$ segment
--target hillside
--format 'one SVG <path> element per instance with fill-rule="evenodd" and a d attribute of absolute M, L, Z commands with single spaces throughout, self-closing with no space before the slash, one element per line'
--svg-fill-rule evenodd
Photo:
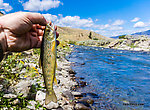
<path fill-rule="evenodd" d="M 58 30 L 57 30 L 59 33 L 59 39 L 65 40 L 78 41 L 84 41 L 93 39 L 100 40 L 107 40 L 112 39 L 107 37 L 106 37 L 96 33 L 92 31 L 80 29 L 78 29 L 67 27 L 59 27 L 58 25 Z"/>

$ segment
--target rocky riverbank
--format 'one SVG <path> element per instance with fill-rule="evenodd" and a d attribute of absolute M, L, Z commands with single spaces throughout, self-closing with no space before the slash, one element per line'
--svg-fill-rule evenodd
<path fill-rule="evenodd" d="M 84 93 L 76 92 L 76 89 L 82 87 L 86 86 L 86 82 L 81 81 L 80 78 L 76 78 L 75 75 L 77 73 L 70 68 L 71 63 L 66 60 L 64 56 L 70 52 L 71 52 L 70 48 L 71 47 L 67 46 L 62 49 L 60 47 L 58 50 L 58 56 L 57 63 L 58 65 L 56 73 L 56 78 L 58 82 L 58 84 L 54 86 L 54 90 L 56 94 L 58 99 L 57 103 L 52 102 L 47 105 L 44 104 L 45 96 L 45 92 L 46 90 L 44 84 L 42 72 L 38 65 L 39 54 L 39 50 L 32 50 L 20 53 L 11 53 L 5 58 L 1 64 L 0 77 L 1 84 L 0 85 L 0 108 L 3 109 L 11 109 L 9 110 L 18 109 L 26 109 L 24 110 L 31 109 L 37 109 L 41 110 L 45 109 L 62 110 L 89 110 L 93 108 L 92 104 L 95 102 L 91 99 L 86 97 L 86 93 Z"/>
<path fill-rule="evenodd" d="M 150 51 L 150 38 L 146 36 L 142 35 L 136 36 L 130 35 L 126 35 L 122 38 L 118 39 L 114 39 L 100 40 L 94 40 L 80 41 L 76 42 L 76 45 L 92 46 L 100 47 L 109 48 L 123 50 L 139 51 Z"/>
<path fill-rule="evenodd" d="M 150 38 L 147 38 L 149 37 L 143 35 L 139 36 L 131 36 L 127 35 L 122 39 L 118 39 L 110 43 L 107 47 L 108 48 L 118 49 L 122 50 L 126 50 L 139 51 L 150 51 Z"/>

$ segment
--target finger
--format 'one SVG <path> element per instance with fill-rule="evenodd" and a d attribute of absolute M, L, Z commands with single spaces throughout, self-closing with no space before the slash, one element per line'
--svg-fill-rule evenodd
<path fill-rule="evenodd" d="M 57 31 L 56 33 L 56 38 L 60 37 L 59 36 L 59 33 Z"/>
<path fill-rule="evenodd" d="M 30 43 L 30 48 L 36 48 L 38 44 L 38 40 L 39 41 L 37 37 L 30 36 L 32 37 L 30 37 L 31 45 Z"/>
<path fill-rule="evenodd" d="M 43 36 L 44 32 L 44 30 L 38 29 L 37 32 L 38 37 L 39 36 Z"/>
<path fill-rule="evenodd" d="M 37 37 L 38 35 L 38 33 L 36 32 L 31 32 L 31 34 L 33 37 Z"/>
<path fill-rule="evenodd" d="M 35 23 L 33 26 L 32 24 L 32 27 L 30 31 L 32 31 L 36 32 L 37 31 L 37 27 Z"/>
<path fill-rule="evenodd" d="M 43 15 L 42 15 L 39 13 L 34 13 L 26 12 L 25 15 L 33 24 L 38 24 L 43 25 L 43 26 L 47 24 L 47 22 Z"/>

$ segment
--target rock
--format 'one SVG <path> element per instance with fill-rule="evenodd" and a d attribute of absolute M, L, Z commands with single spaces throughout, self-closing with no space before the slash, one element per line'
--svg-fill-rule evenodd
<path fill-rule="evenodd" d="M 50 109 L 53 110 L 62 110 L 64 109 L 60 107 L 56 109 Z"/>
<path fill-rule="evenodd" d="M 67 102 L 65 100 L 61 100 L 57 103 L 60 103 L 58 104 L 62 106 L 67 105 Z"/>
<path fill-rule="evenodd" d="M 4 94 L 4 96 L 2 97 L 7 98 L 17 98 L 17 95 L 13 94 L 9 93 L 11 94 Z"/>
<path fill-rule="evenodd" d="M 74 110 L 74 106 L 70 104 L 68 105 L 64 105 L 62 108 L 65 110 Z"/>
<path fill-rule="evenodd" d="M 112 48 L 119 44 L 120 44 L 120 40 L 118 39 L 112 42 L 107 46 L 110 48 Z"/>
<path fill-rule="evenodd" d="M 84 87 L 88 84 L 84 81 L 80 81 L 80 86 L 82 87 Z"/>
<path fill-rule="evenodd" d="M 83 97 L 83 94 L 79 92 L 73 92 L 71 93 L 75 96 L 73 97 Z"/>
<path fill-rule="evenodd" d="M 94 98 L 99 98 L 99 96 L 97 94 L 93 93 L 87 93 L 86 95 L 91 97 Z"/>
<path fill-rule="evenodd" d="M 83 102 L 85 102 L 89 104 L 93 104 L 94 102 L 94 100 L 90 98 L 83 98 L 78 101 Z"/>
<path fill-rule="evenodd" d="M 19 99 L 15 99 L 12 103 L 14 104 L 12 105 L 16 105 L 20 103 L 20 100 Z"/>
<path fill-rule="evenodd" d="M 141 51 L 143 49 L 139 48 L 134 48 L 134 51 Z"/>
<path fill-rule="evenodd" d="M 81 65 L 85 65 L 85 63 L 81 63 Z"/>
<path fill-rule="evenodd" d="M 45 93 L 41 91 L 37 91 L 35 100 L 38 101 L 42 106 L 45 102 L 45 99 L 46 93 Z"/>
<path fill-rule="evenodd" d="M 29 105 L 27 105 L 27 108 L 34 110 L 35 109 L 35 105 L 38 104 L 34 101 L 29 101 L 29 103 L 28 101 Z"/>
<path fill-rule="evenodd" d="M 58 103 L 51 102 L 48 104 L 43 106 L 46 107 L 48 109 L 56 109 L 60 106 L 59 105 Z"/>
<path fill-rule="evenodd" d="M 81 81 L 82 80 L 86 79 L 84 77 L 80 77 Z"/>
<path fill-rule="evenodd" d="M 57 69 L 58 71 L 62 71 L 62 67 L 58 66 Z"/>
<path fill-rule="evenodd" d="M 30 81 L 24 80 L 20 81 L 17 85 L 16 84 L 14 88 L 18 95 L 19 94 L 23 94 L 22 98 L 23 97 L 28 97 L 26 96 L 30 93 L 29 92 L 31 85 Z"/>
<path fill-rule="evenodd" d="M 64 91 L 62 94 L 62 96 L 68 99 L 69 100 L 74 100 L 74 95 L 69 91 Z"/>
<path fill-rule="evenodd" d="M 0 91 L 2 91 L 3 87 L 4 86 L 0 84 Z"/>
<path fill-rule="evenodd" d="M 71 69 L 68 69 L 69 74 L 74 74 L 75 76 L 76 72 L 75 71 L 70 68 Z"/>
<path fill-rule="evenodd" d="M 78 102 L 75 106 L 75 110 L 91 110 L 91 109 L 83 104 L 79 103 Z"/>
<path fill-rule="evenodd" d="M 69 76 L 67 71 L 66 70 L 62 70 L 62 76 L 64 76 L 66 78 Z"/>

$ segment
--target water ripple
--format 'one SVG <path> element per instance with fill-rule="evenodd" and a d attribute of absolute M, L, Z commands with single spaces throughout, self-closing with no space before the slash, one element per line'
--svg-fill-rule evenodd
<path fill-rule="evenodd" d="M 102 109 L 109 106 L 109 107 L 119 109 L 127 109 L 125 110 L 132 109 L 149 110 L 150 106 L 150 52 L 141 52 L 117 50 L 107 49 L 95 47 L 75 46 L 74 50 L 68 58 L 71 61 L 77 63 L 72 68 L 78 73 L 77 76 L 86 78 L 85 79 L 85 80 L 89 85 L 79 90 L 85 92 L 89 92 L 93 91 L 101 97 L 97 99 L 95 99 L 95 105 L 98 108 Z M 79 65 L 83 63 L 85 64 L 83 65 Z"/>

